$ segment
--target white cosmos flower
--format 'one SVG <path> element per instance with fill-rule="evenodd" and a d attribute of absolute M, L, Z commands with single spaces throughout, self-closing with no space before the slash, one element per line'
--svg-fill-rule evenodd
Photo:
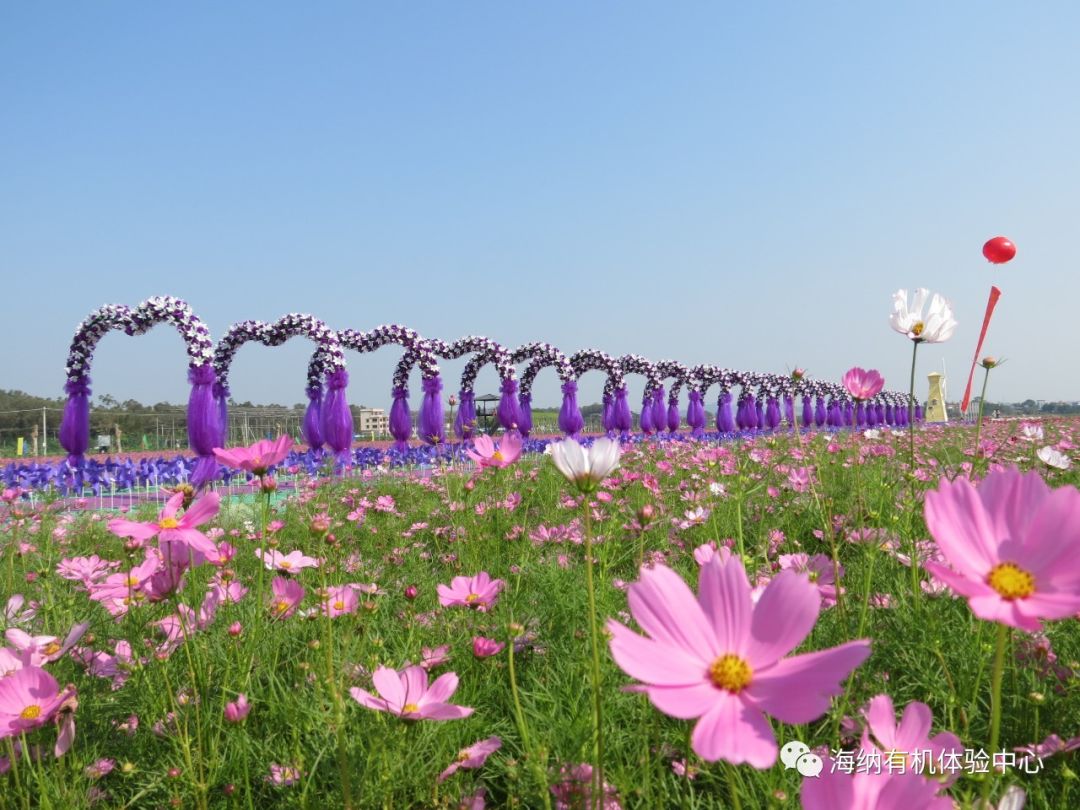
<path fill-rule="evenodd" d="M 909 308 L 907 290 L 901 289 L 893 294 L 893 309 L 890 319 L 890 324 L 894 330 L 917 342 L 939 343 L 948 340 L 952 335 L 957 325 L 951 305 L 948 300 L 935 292 L 930 299 L 929 309 L 924 317 L 923 310 L 930 292 L 924 288 L 919 288 L 915 292 Z"/>
<path fill-rule="evenodd" d="M 1024 439 L 1034 441 L 1041 441 L 1044 437 L 1044 432 L 1041 425 L 1030 423 L 1026 423 L 1022 425 L 1022 435 Z"/>
<path fill-rule="evenodd" d="M 562 441 L 548 445 L 552 459 L 559 471 L 583 492 L 591 491 L 618 466 L 621 452 L 619 442 L 606 438 L 597 439 L 588 452 L 574 439 L 569 438 Z"/>
<path fill-rule="evenodd" d="M 1059 451 L 1049 446 L 1045 446 L 1037 451 L 1037 456 L 1048 466 L 1063 470 L 1068 470 L 1071 466 L 1071 462 L 1069 458 Z"/>

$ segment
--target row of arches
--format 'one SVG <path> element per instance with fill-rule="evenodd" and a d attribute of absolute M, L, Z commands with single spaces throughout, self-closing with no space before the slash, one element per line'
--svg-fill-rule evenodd
<path fill-rule="evenodd" d="M 346 350 L 365 354 L 391 344 L 403 350 L 392 379 L 389 431 L 402 450 L 414 432 L 407 385 L 414 366 L 421 371 L 423 396 L 416 425 L 418 436 L 429 445 L 447 442 L 439 361 L 469 356 L 458 387 L 460 406 L 452 430 L 462 440 L 472 437 L 476 419 L 474 384 L 482 367 L 493 365 L 500 379 L 501 394 L 496 414 L 500 426 L 527 435 L 532 430 L 531 391 L 539 372 L 551 367 L 560 379 L 562 399 L 557 425 L 564 434 L 577 437 L 585 426 L 577 400 L 578 380 L 593 370 L 604 374 L 602 425 L 607 432 L 626 434 L 634 428 L 626 377 L 634 374 L 645 379 L 637 428 L 647 435 L 679 431 L 685 423 L 693 435 L 703 435 L 706 428 L 705 394 L 716 385 L 716 429 L 721 432 L 774 429 L 784 424 L 823 427 L 905 425 L 910 418 L 921 419 L 921 410 L 902 392 L 884 391 L 868 402 L 854 402 L 841 385 L 804 376 L 742 372 L 710 365 L 687 366 L 671 359 L 655 362 L 636 354 L 616 356 L 590 348 L 568 355 L 549 343 L 532 342 L 510 349 L 485 336 L 467 336 L 451 342 L 425 338 L 410 328 L 392 324 L 365 331 L 346 329 L 335 331 L 313 315 L 290 313 L 272 322 L 245 320 L 231 325 L 217 342 L 185 301 L 162 295 L 133 306 L 106 305 L 89 314 L 74 333 L 66 366 L 68 399 L 59 436 L 73 466 L 81 464 L 89 442 L 90 369 L 96 344 L 111 330 L 137 336 L 162 323 L 173 325 L 185 342 L 189 363 L 188 433 L 191 448 L 199 458 L 191 480 L 199 486 L 217 474 L 213 448 L 223 446 L 230 390 L 228 374 L 237 351 L 248 342 L 274 347 L 299 336 L 315 344 L 307 369 L 304 438 L 313 449 L 326 447 L 345 461 L 353 438 L 353 419 L 347 401 Z M 689 396 L 685 420 L 678 407 L 683 388 Z"/>

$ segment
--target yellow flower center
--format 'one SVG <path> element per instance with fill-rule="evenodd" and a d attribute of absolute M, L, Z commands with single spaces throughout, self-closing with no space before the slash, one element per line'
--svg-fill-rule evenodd
<path fill-rule="evenodd" d="M 336 610 L 340 611 L 344 611 L 345 605 L 342 600 L 338 600 L 334 602 L 333 606 Z"/>
<path fill-rule="evenodd" d="M 907 760 L 907 756 L 904 751 L 896 750 L 890 750 L 885 753 L 885 760 L 887 765 L 897 768 L 904 766 Z"/>
<path fill-rule="evenodd" d="M 24 720 L 36 720 L 41 714 L 41 707 L 35 704 L 31 704 L 22 710 L 19 717 Z"/>
<path fill-rule="evenodd" d="M 911 329 L 911 333 L 917 337 L 921 335 L 925 328 L 925 324 L 920 320 L 913 325 Z"/>
<path fill-rule="evenodd" d="M 139 585 L 140 581 L 137 577 L 133 576 L 129 576 L 126 581 L 126 584 L 130 587 L 135 587 Z"/>
<path fill-rule="evenodd" d="M 480 599 L 479 595 L 475 593 L 471 593 L 466 596 L 464 601 L 468 604 L 472 604 Z"/>
<path fill-rule="evenodd" d="M 286 600 L 283 599 L 276 602 L 274 607 L 276 612 L 280 614 L 286 612 L 290 607 L 290 603 Z"/>
<path fill-rule="evenodd" d="M 53 655 L 60 651 L 61 646 L 58 642 L 54 641 L 48 644 L 43 648 L 43 652 L 47 655 Z"/>
<path fill-rule="evenodd" d="M 750 683 L 752 678 L 752 670 L 749 664 L 741 657 L 731 654 L 725 654 L 714 661 L 709 669 L 709 677 L 714 686 L 728 691 L 732 693 L 738 693 Z"/>
<path fill-rule="evenodd" d="M 496 450 L 492 456 L 492 460 L 500 462 L 504 461 L 504 457 L 500 450 Z"/>
<path fill-rule="evenodd" d="M 159 525 L 159 529 L 174 529 L 178 527 L 179 523 L 175 518 L 167 517 L 160 520 Z"/>
<path fill-rule="evenodd" d="M 406 714 L 414 713 L 418 713 L 420 708 L 418 704 L 412 703 L 406 703 L 403 707 L 402 711 Z"/>
<path fill-rule="evenodd" d="M 1005 599 L 1009 600 L 1027 598 L 1035 592 L 1035 581 L 1033 575 L 1013 563 L 1006 562 L 998 564 L 992 568 L 987 578 L 987 583 Z"/>
<path fill-rule="evenodd" d="M 292 563 L 287 560 L 280 560 L 278 563 L 279 567 L 283 568 L 288 569 L 292 567 Z"/>

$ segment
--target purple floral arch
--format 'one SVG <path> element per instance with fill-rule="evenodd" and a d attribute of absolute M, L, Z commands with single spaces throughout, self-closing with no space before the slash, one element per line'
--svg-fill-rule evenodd
<path fill-rule="evenodd" d="M 413 365 L 419 364 L 423 378 L 424 398 L 421 408 L 419 430 L 421 438 L 427 443 L 434 444 L 445 441 L 441 395 L 442 385 L 438 364 L 423 338 L 414 330 L 394 324 L 379 326 L 367 332 L 348 329 L 337 332 L 341 347 L 364 353 L 372 352 L 386 345 L 393 344 L 401 346 L 405 351 L 395 370 L 392 389 L 393 402 L 390 413 L 389 426 L 397 450 L 405 450 L 412 433 L 412 420 L 408 402 L 408 377 Z"/>
<path fill-rule="evenodd" d="M 664 379 L 673 379 L 668 391 L 665 419 L 667 429 L 671 433 L 677 432 L 680 425 L 679 399 L 682 387 L 691 383 L 690 369 L 675 360 L 664 360 L 655 364 L 656 371 L 662 383 Z M 658 432 L 662 430 L 663 422 L 653 422 Z M 664 392 L 661 387 L 661 397 Z"/>
<path fill-rule="evenodd" d="M 144 301 L 132 309 L 122 305 L 106 305 L 91 313 L 77 328 L 68 353 L 66 391 L 68 395 L 59 436 L 61 444 L 67 452 L 69 465 L 80 467 L 89 444 L 89 422 L 90 372 L 94 351 L 101 338 L 110 331 L 122 330 L 131 337 L 144 334 L 159 323 L 167 323 L 176 328 L 185 344 L 189 362 L 188 377 L 192 387 L 188 403 L 188 430 L 190 447 L 199 457 L 191 476 L 192 483 L 200 487 L 213 478 L 217 468 L 213 450 L 218 433 L 217 416 L 213 392 L 216 375 L 212 362 L 214 353 L 209 331 L 185 301 L 169 296 L 155 296 Z"/>
<path fill-rule="evenodd" d="M 317 345 L 308 363 L 306 394 L 309 400 L 302 426 L 305 439 L 312 449 L 319 450 L 325 442 L 338 455 L 344 457 L 351 446 L 352 436 L 352 420 L 344 391 L 348 381 L 345 359 L 337 333 L 320 320 L 309 314 L 290 313 L 273 322 L 243 321 L 230 326 L 215 347 L 214 364 L 218 377 L 214 388 L 221 430 L 218 443 L 223 447 L 227 422 L 227 403 L 229 396 L 228 376 L 235 353 L 244 343 L 255 341 L 270 347 L 279 346 L 295 336 L 306 336 Z"/>
<path fill-rule="evenodd" d="M 577 379 L 589 370 L 600 370 L 606 373 L 603 397 L 602 426 L 608 434 L 616 432 L 628 433 L 632 426 L 632 417 L 622 368 L 616 359 L 599 350 L 587 349 L 573 354 L 569 358 Z"/>
<path fill-rule="evenodd" d="M 647 436 L 663 430 L 666 422 L 665 395 L 662 378 L 654 364 L 646 358 L 633 354 L 626 354 L 617 359 L 624 376 L 628 374 L 638 374 L 646 377 L 646 383 L 643 394 L 641 413 L 639 419 L 639 427 Z"/>
<path fill-rule="evenodd" d="M 511 360 L 514 364 L 530 361 L 522 376 L 519 398 L 519 409 L 522 419 L 522 434 L 527 435 L 532 430 L 531 390 L 535 380 L 540 371 L 548 367 L 554 367 L 561 382 L 562 401 L 558 418 L 558 425 L 567 436 L 578 437 L 585 426 L 577 400 L 578 389 L 576 375 L 569 358 L 553 345 L 541 342 L 531 342 L 522 345 L 511 353 Z"/>
<path fill-rule="evenodd" d="M 522 417 L 516 396 L 518 389 L 515 368 L 508 350 L 491 339 L 481 336 L 465 336 L 451 343 L 436 339 L 427 340 L 429 350 L 441 359 L 455 359 L 470 353 L 475 354 L 467 363 L 463 372 L 459 389 L 460 407 L 454 423 L 455 434 L 462 440 L 473 436 L 476 420 L 474 385 L 478 374 L 485 365 L 493 362 L 501 382 L 501 398 L 496 414 L 500 425 L 507 430 L 521 428 Z"/>

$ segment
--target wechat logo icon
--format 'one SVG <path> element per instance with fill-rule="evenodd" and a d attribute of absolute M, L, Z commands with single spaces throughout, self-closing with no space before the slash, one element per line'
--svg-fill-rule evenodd
<path fill-rule="evenodd" d="M 823 769 L 823 763 L 821 757 L 811 752 L 808 746 L 800 741 L 790 741 L 780 749 L 780 758 L 786 769 L 796 769 L 802 777 L 815 778 L 819 776 Z"/>

